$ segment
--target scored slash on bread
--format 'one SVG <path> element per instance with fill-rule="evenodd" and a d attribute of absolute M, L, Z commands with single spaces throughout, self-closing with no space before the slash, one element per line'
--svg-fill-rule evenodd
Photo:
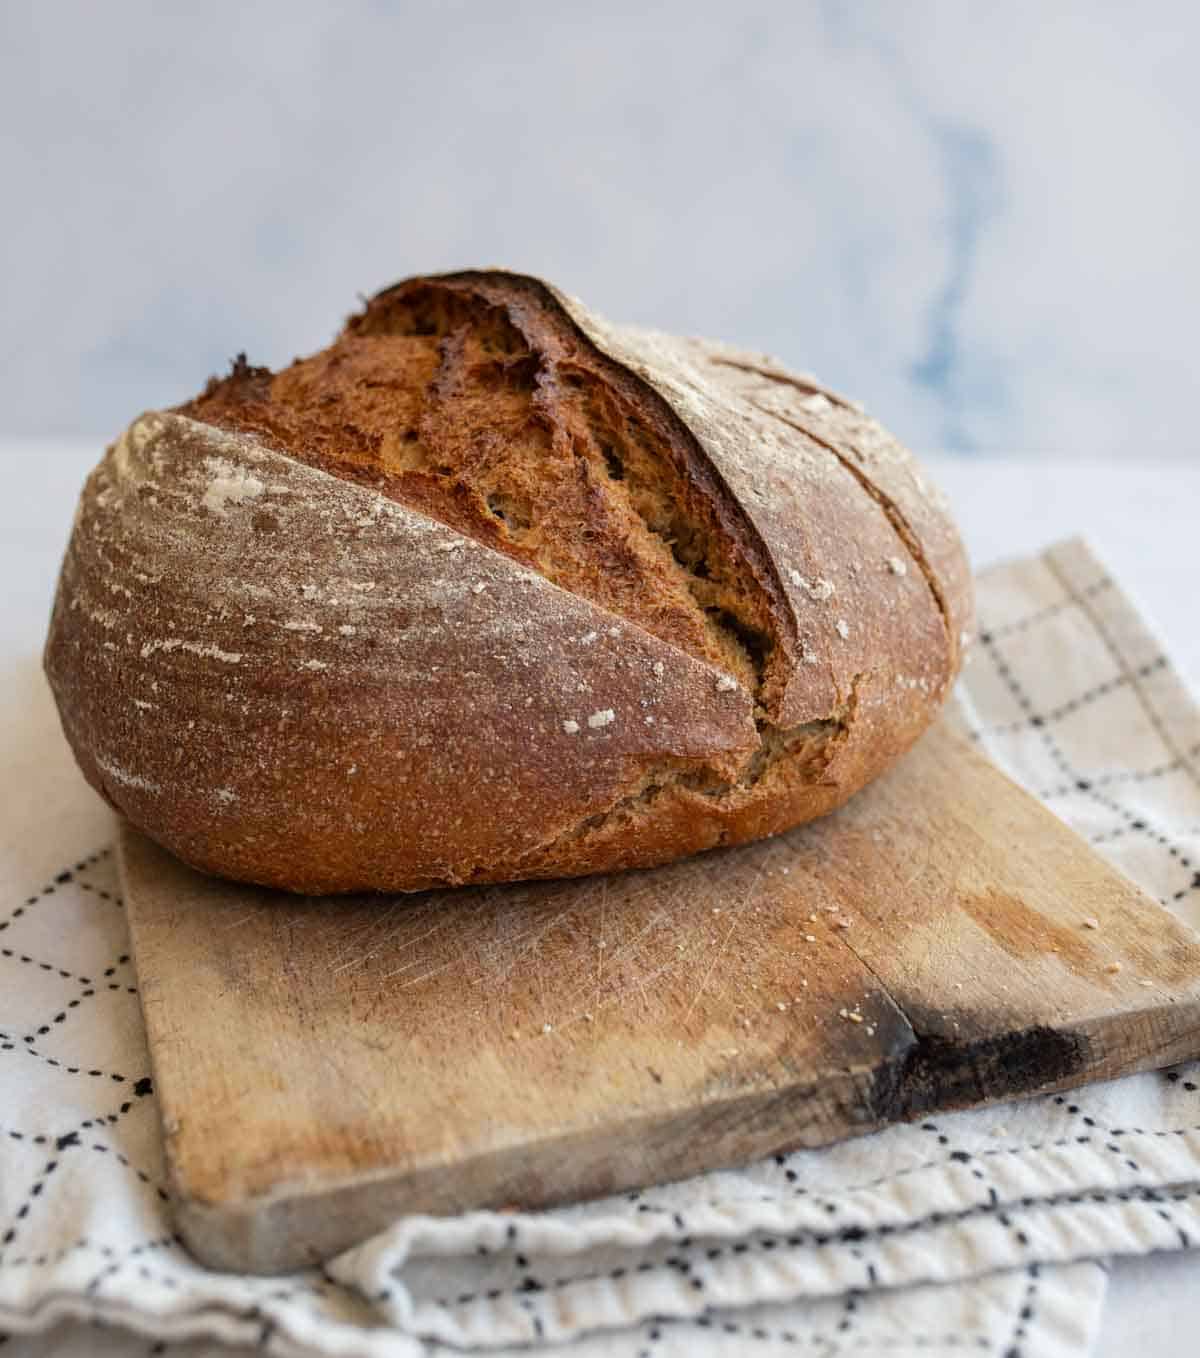
<path fill-rule="evenodd" d="M 218 874 L 299 891 L 401 890 L 641 867 L 782 830 L 834 808 L 904 751 L 931 721 L 957 671 L 971 607 L 967 565 L 951 522 L 908 454 L 850 402 L 767 361 L 716 344 L 607 325 L 539 280 L 487 271 L 409 280 L 376 296 L 329 348 L 276 374 L 244 364 L 176 412 L 150 413 L 131 425 L 87 482 L 64 565 L 45 658 L 66 732 L 87 778 L 133 823 L 190 863 Z"/>

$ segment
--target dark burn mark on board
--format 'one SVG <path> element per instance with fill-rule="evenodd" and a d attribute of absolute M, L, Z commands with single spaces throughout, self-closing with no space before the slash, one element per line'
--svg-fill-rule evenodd
<path fill-rule="evenodd" d="M 868 1095 L 872 1114 L 882 1122 L 904 1121 L 934 1110 L 944 1110 L 1011 1098 L 1061 1084 L 1084 1070 L 1090 1062 L 1090 1041 L 1082 1034 L 1058 1031 L 1041 1025 L 991 1036 L 958 1039 L 939 1033 L 922 1032 L 915 1021 L 916 1039 L 897 1059 L 883 1063 L 874 1073 Z"/>

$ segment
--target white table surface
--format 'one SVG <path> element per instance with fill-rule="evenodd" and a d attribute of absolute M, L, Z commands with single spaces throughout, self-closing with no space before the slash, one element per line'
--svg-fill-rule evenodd
<path fill-rule="evenodd" d="M 979 567 L 1006 557 L 1033 553 L 1061 537 L 1084 534 L 1159 634 L 1193 689 L 1200 691 L 1200 454 L 1189 463 L 1140 464 L 1134 456 L 1122 462 L 928 458 L 925 463 L 950 497 L 974 564 Z M 79 485 L 102 451 L 97 444 L 0 440 L 0 473 L 5 492 L 0 499 L 0 574 L 7 598 L 0 619 L 0 713 L 5 723 L 21 720 L 14 698 L 14 674 L 40 651 L 56 575 Z M 1200 1258 L 1193 1252 L 1114 1263 L 1109 1301 L 1096 1358 L 1122 1358 L 1136 1351 L 1150 1358 L 1194 1358 L 1200 1344 Z"/>

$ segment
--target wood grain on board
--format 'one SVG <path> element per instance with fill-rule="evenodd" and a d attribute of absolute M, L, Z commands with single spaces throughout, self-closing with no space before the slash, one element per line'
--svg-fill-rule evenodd
<path fill-rule="evenodd" d="M 816 1146 L 934 1110 L 984 1103 L 1180 1060 L 1200 1050 L 1200 941 L 942 724 L 896 767 L 835 815 L 776 839 L 643 873 L 383 898 L 296 898 L 200 876 L 127 827 L 120 842 L 127 906 L 181 1232 L 198 1258 L 217 1267 L 272 1272 L 326 1258 L 407 1213 L 541 1205 L 643 1185 L 796 1147 Z"/>

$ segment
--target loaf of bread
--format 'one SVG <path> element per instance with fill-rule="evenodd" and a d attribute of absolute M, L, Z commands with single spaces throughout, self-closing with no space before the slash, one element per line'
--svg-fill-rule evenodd
<path fill-rule="evenodd" d="M 905 751 L 933 719 L 957 671 L 972 609 L 968 565 L 944 505 L 905 451 L 853 403 L 766 358 L 714 343 L 610 325 L 534 277 L 489 271 L 410 279 L 375 296 L 327 349 L 274 374 L 242 360 L 180 409 L 141 415 L 109 450 L 83 490 L 51 621 L 45 663 L 67 735 L 86 778 L 133 824 L 192 865 L 215 874 L 301 892 L 396 891 L 636 868 L 780 832 L 835 808 Z"/>

